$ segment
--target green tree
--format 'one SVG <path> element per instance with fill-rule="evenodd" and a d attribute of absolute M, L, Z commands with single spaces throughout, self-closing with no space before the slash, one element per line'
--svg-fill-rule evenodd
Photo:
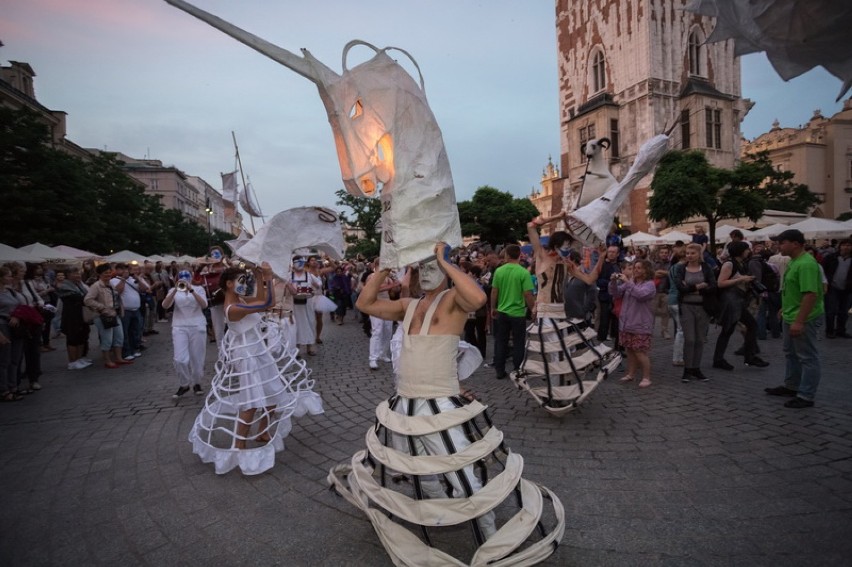
<path fill-rule="evenodd" d="M 535 206 L 526 198 L 516 198 L 510 193 L 488 186 L 481 186 L 475 192 L 471 200 L 458 203 L 458 207 L 462 232 L 464 236 L 478 235 L 481 242 L 488 242 L 494 245 L 517 242 L 526 236 L 526 223 L 540 214 Z"/>
<path fill-rule="evenodd" d="M 664 221 L 671 225 L 680 224 L 693 217 L 701 217 L 708 223 L 710 241 L 715 243 L 715 229 L 719 220 L 726 218 L 747 218 L 753 221 L 759 219 L 766 207 L 767 199 L 758 189 L 765 176 L 759 169 L 748 164 L 742 164 L 732 171 L 712 166 L 701 151 L 671 151 L 664 155 L 657 168 L 651 186 L 653 194 L 649 201 L 649 218 L 654 221 Z"/>
<path fill-rule="evenodd" d="M 128 249 L 147 255 L 171 251 L 199 256 L 207 252 L 211 236 L 204 227 L 186 218 L 178 211 L 164 209 L 159 198 L 144 194 L 143 186 L 124 173 L 114 154 L 103 153 L 83 159 L 55 149 L 51 146 L 48 131 L 38 114 L 26 109 L 18 110 L 0 106 L 0 199 L 7 214 L 0 226 L 0 241 L 16 247 L 38 241 L 51 245 L 64 244 L 100 253 Z"/>
<path fill-rule="evenodd" d="M 347 254 L 351 256 L 361 254 L 368 258 L 378 256 L 380 251 L 381 233 L 377 228 L 382 212 L 382 205 L 380 199 L 365 197 L 356 197 L 350 194 L 343 189 L 339 189 L 335 194 L 338 199 L 335 204 L 348 208 L 350 212 L 341 211 L 340 216 L 341 222 L 353 228 L 362 230 L 365 234 L 364 239 L 350 234 L 345 240 L 349 243 Z"/>

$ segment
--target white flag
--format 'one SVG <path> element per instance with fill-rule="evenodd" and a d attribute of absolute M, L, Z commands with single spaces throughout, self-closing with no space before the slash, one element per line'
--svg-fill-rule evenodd
<path fill-rule="evenodd" d="M 223 198 L 227 203 L 234 204 L 237 202 L 237 172 L 236 171 L 229 173 L 221 174 L 223 190 Z"/>

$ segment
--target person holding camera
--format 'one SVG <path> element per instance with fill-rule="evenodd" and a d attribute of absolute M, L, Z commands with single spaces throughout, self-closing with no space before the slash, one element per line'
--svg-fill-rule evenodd
<path fill-rule="evenodd" d="M 124 342 L 124 334 L 120 319 L 122 312 L 122 307 L 118 293 L 110 286 L 110 280 L 113 274 L 110 264 L 102 264 L 96 268 L 97 279 L 90 287 L 84 300 L 84 305 L 99 313 L 94 322 L 99 334 L 101 350 L 106 368 L 114 369 L 123 364 L 132 364 L 132 360 L 124 359 L 122 355 L 122 349 Z"/>
<path fill-rule="evenodd" d="M 757 323 L 748 308 L 754 286 L 755 277 L 748 272 L 748 259 L 752 251 L 747 243 L 741 240 L 730 243 L 727 249 L 730 258 L 722 265 L 717 282 L 720 292 L 720 314 L 718 320 L 721 330 L 715 347 L 713 367 L 729 371 L 735 369 L 724 357 L 731 336 L 736 329 L 738 323 L 742 323 L 746 329 L 743 353 L 746 366 L 766 367 L 770 364 L 757 356 Z"/>
<path fill-rule="evenodd" d="M 172 318 L 172 338 L 174 354 L 174 365 L 179 381 L 179 388 L 171 398 L 177 399 L 187 393 L 191 386 L 196 396 L 203 393 L 200 383 L 204 373 L 206 353 L 206 320 L 203 311 L 208 306 L 205 290 L 200 286 L 192 284 L 192 274 L 187 270 L 183 270 L 178 273 L 178 280 L 176 286 L 170 290 L 163 300 L 164 309 L 174 308 Z"/>

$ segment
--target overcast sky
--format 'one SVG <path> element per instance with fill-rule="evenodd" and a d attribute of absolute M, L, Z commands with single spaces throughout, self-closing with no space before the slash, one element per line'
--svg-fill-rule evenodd
<path fill-rule="evenodd" d="M 235 167 L 231 130 L 236 132 L 244 169 L 249 176 L 263 211 L 269 215 L 297 205 L 332 205 L 342 184 L 328 120 L 314 84 L 161 0 L 0 0 L 0 60 L 28 62 L 36 72 L 35 93 L 42 105 L 68 113 L 68 138 L 80 145 L 162 160 L 221 189 L 220 174 Z M 342 47 L 351 39 L 362 39 L 379 47 L 398 46 L 414 55 L 424 75 L 427 95 L 442 130 L 452 168 L 458 200 L 468 200 L 479 185 L 490 185 L 522 197 L 536 187 L 549 155 L 558 165 L 559 135 L 554 1 L 550 0 L 447 0 L 419 1 L 327 0 L 311 2 L 284 0 L 195 0 L 194 4 L 295 53 L 304 47 L 331 68 L 340 72 Z M 743 96 L 757 103 L 743 123 L 743 134 L 750 139 L 768 130 L 776 117 L 784 127 L 806 123 L 817 107 L 828 117 L 842 108 L 835 100 L 841 83 L 819 68 L 786 84 L 778 78 L 762 54 L 743 58 Z M 370 57 L 365 47 L 351 51 L 350 66 Z"/>

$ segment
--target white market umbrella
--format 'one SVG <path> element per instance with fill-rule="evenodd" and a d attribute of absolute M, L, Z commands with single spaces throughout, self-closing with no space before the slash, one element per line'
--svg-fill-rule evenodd
<path fill-rule="evenodd" d="M 802 221 L 789 226 L 788 229 L 795 229 L 801 231 L 804 235 L 806 239 L 833 238 L 841 238 L 849 236 L 850 229 L 844 222 L 837 221 L 815 217 L 811 217 Z"/>
<path fill-rule="evenodd" d="M 689 244 L 692 240 L 692 236 L 686 233 L 674 230 L 662 236 L 662 238 L 666 243 L 673 244 L 679 240 Z"/>
<path fill-rule="evenodd" d="M 721 225 L 716 227 L 715 232 L 715 236 L 716 242 L 730 242 L 730 233 L 734 230 L 743 230 L 738 227 L 730 225 Z"/>
<path fill-rule="evenodd" d="M 789 228 L 788 225 L 777 223 L 746 234 L 746 237 L 750 240 L 756 239 L 754 237 L 768 239 L 781 233 Z"/>
<path fill-rule="evenodd" d="M 665 240 L 660 236 L 654 235 L 639 231 L 621 239 L 625 245 L 647 245 L 664 244 Z"/>
<path fill-rule="evenodd" d="M 146 258 L 140 254 L 127 250 L 123 250 L 113 254 L 104 258 L 107 262 L 112 262 L 131 263 L 135 262 L 140 264 L 144 262 Z"/>
<path fill-rule="evenodd" d="M 42 258 L 48 263 L 59 263 L 80 261 L 79 259 L 72 255 L 55 249 L 41 243 L 36 242 L 32 244 L 20 247 L 19 250 L 21 250 Z"/>
<path fill-rule="evenodd" d="M 147 257 L 147 260 L 153 263 L 157 262 L 161 262 L 164 260 L 163 256 L 157 255 L 156 254 Z"/>
<path fill-rule="evenodd" d="M 53 247 L 53 249 L 70 255 L 77 259 L 82 260 L 86 259 L 101 258 L 101 255 L 97 254 L 84 250 L 69 246 L 63 245 Z"/>
<path fill-rule="evenodd" d="M 175 261 L 179 264 L 193 264 L 197 263 L 199 259 L 193 256 L 185 255 L 176 258 Z"/>
<path fill-rule="evenodd" d="M 26 251 L 9 246 L 0 243 L 0 262 L 35 263 L 44 263 L 45 259 L 37 256 Z"/>

